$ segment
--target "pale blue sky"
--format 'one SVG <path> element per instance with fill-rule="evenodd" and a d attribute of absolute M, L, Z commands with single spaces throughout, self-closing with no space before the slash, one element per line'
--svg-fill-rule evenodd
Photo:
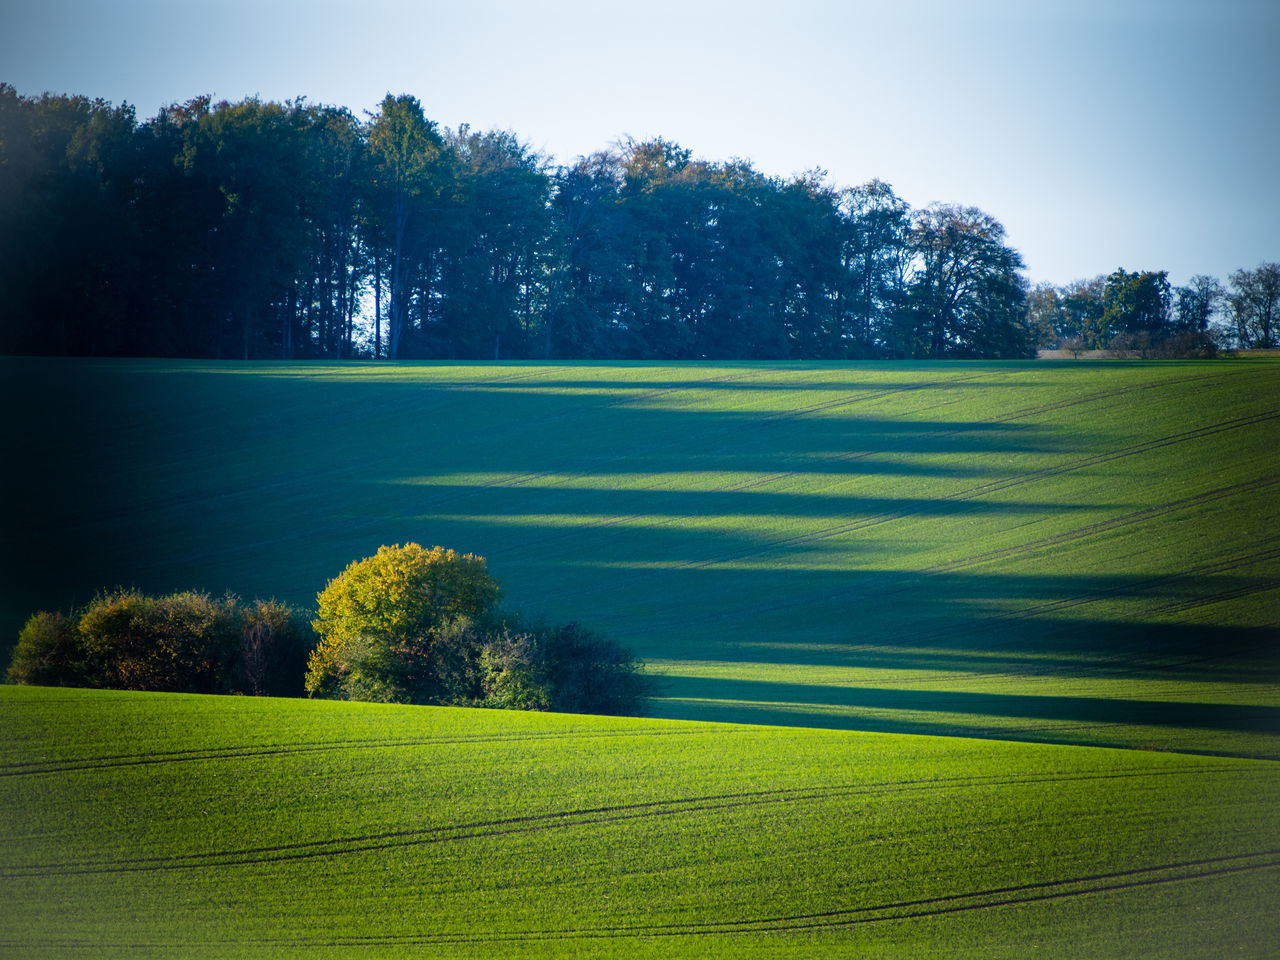
<path fill-rule="evenodd" d="M 403 2 L 112 0 L 6 0 L 0 39 L 0 78 L 28 96 L 49 90 L 131 102 L 145 119 L 164 104 L 207 93 L 226 99 L 295 97 L 368 111 L 388 92 L 418 95 L 430 118 L 446 126 L 503 127 L 562 161 L 605 147 L 622 136 L 666 136 L 706 158 L 746 157 L 766 173 L 788 175 L 820 165 L 842 186 L 880 177 L 916 207 L 936 200 L 977 205 L 1003 221 L 1033 280 L 1063 282 L 1116 269 L 1168 269 L 1175 284 L 1200 271 L 1220 276 L 1280 257 L 1280 4 L 1275 0 L 1028 0 L 856 2 L 605 2 Z"/>

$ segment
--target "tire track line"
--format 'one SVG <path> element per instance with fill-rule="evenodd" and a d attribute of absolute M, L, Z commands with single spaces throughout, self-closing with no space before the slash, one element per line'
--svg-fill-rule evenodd
<path fill-rule="evenodd" d="M 971 623 L 959 625 L 950 630 L 935 632 L 920 638 L 921 643 L 950 639 L 986 630 L 994 625 L 1041 616 L 1117 597 L 1136 596 L 1139 592 L 1152 590 L 1166 584 L 1177 584 L 1182 581 L 1216 576 L 1236 570 L 1243 566 L 1280 560 L 1280 546 L 1266 550 L 1256 551 L 1190 567 L 1177 573 L 1165 574 L 1094 591 L 1056 599 L 999 614 L 987 616 Z M 1145 609 L 1149 612 L 1179 612 L 1280 587 L 1280 580 L 1229 587 L 1211 594 L 1150 604 Z"/>
<path fill-rule="evenodd" d="M 1078 527 L 1052 535 L 907 571 L 880 571 L 863 578 L 857 586 L 841 593 L 843 599 L 853 599 L 874 590 L 879 597 L 919 589 L 921 579 L 931 574 L 946 573 L 1053 547 L 1142 523 L 1185 509 L 1211 503 L 1243 493 L 1261 491 L 1280 483 L 1280 474 L 1226 486 L 1174 501 Z M 700 561 L 691 561 L 666 567 L 660 571 L 705 569 L 751 556 L 772 552 L 779 543 L 793 545 L 826 538 L 834 532 L 811 536 L 800 536 L 735 555 Z M 786 598 L 756 605 L 744 612 L 754 616 L 776 612 L 806 603 L 804 599 Z M 679 622 L 683 625 L 710 622 L 720 618 L 721 613 L 705 610 L 699 614 L 682 615 Z M 655 573 L 644 569 L 619 584 L 629 584 Z M 883 517 L 860 524 L 865 526 L 886 522 L 897 517 Z M 830 599 L 835 595 L 828 593 L 823 596 Z M 859 524 L 849 524 L 851 530 Z"/>
<path fill-rule="evenodd" d="M 704 732 L 696 730 L 654 730 L 650 731 L 586 731 L 510 736 L 464 736 L 393 740 L 374 739 L 329 741 L 305 744 L 271 745 L 243 747 L 209 748 L 204 750 L 170 751 L 153 754 L 125 754 L 61 761 L 32 761 L 7 765 L 0 769 L 0 777 L 6 777 L 110 769 L 123 767 L 197 761 L 230 760 L 341 750 L 444 746 L 462 744 L 538 742 L 572 739 L 631 738 L 670 736 L 687 736 Z"/>
<path fill-rule="evenodd" d="M 1196 775 L 1213 775 L 1231 771 L 1219 766 L 1199 765 L 1171 770 L 1140 770 L 1021 776 L 965 776 L 872 784 L 850 784 L 708 795 L 574 809 L 480 821 L 253 848 L 104 861 L 78 861 L 10 866 L 0 871 L 1 879 L 176 870 L 276 863 L 474 839 L 481 839 L 650 818 L 693 814 L 758 805 L 987 787 L 1018 787 L 1041 784 Z"/>
<path fill-rule="evenodd" d="M 1068 542 L 1168 515 L 1190 507 L 1204 505 L 1241 494 L 1261 492 L 1280 483 L 1280 474 L 1270 474 L 1247 481 L 1243 481 L 1085 525 L 1057 534 L 922 568 L 922 572 L 945 572 Z"/>
<path fill-rule="evenodd" d="M 556 940 L 633 938 L 638 937 L 692 937 L 760 933 L 770 934 L 845 928 L 869 924 L 931 917 L 1062 900 L 1082 896 L 1150 888 L 1170 883 L 1196 881 L 1247 872 L 1280 868 L 1280 850 L 1266 850 L 1053 880 L 817 913 L 676 924 L 642 924 L 597 927 L 499 932 L 489 935 L 454 933 L 407 935 L 380 937 L 342 937 L 322 940 L 292 939 L 261 941 L 273 945 L 345 946 L 470 944 L 503 942 L 512 943 Z"/>
<path fill-rule="evenodd" d="M 759 417 L 760 422 L 774 422 L 802 417 L 811 413 L 871 401 L 906 392 L 946 386 L 983 378 L 982 373 L 967 377 L 928 381 L 913 385 L 853 394 L 807 407 L 777 412 Z M 436 505 L 453 503 L 470 498 L 480 491 L 505 488 L 516 489 L 542 479 L 581 479 L 592 475 L 590 470 L 578 470 L 566 473 L 553 471 L 515 475 L 489 480 L 435 501 Z M 520 542 L 520 549 L 573 536 L 579 530 L 612 527 L 650 518 L 652 514 L 637 513 L 595 521 Z M 623 406 L 637 400 L 647 400 L 660 396 L 673 389 L 692 389 L 710 383 L 758 379 L 766 373 L 762 371 L 748 376 L 724 377 L 691 382 L 689 386 L 657 388 L 610 404 L 611 407 Z M 801 471 L 783 471 L 729 485 L 724 491 L 739 492 L 795 476 Z M 925 438 L 947 436 L 970 431 L 974 428 L 974 423 L 964 423 L 952 429 L 931 431 Z M 839 463 L 850 462 L 874 456 L 877 450 L 856 454 L 843 454 L 832 459 Z M 654 525 L 665 526 L 677 520 L 667 519 Z M 1009 416 L 1013 418 L 1031 414 L 1022 412 Z M 1006 380 L 1015 375 L 1011 373 L 1003 376 Z"/>

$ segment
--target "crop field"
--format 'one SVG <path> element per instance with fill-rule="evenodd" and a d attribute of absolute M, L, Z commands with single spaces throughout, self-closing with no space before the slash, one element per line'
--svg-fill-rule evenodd
<path fill-rule="evenodd" d="M 896 364 L 335 365 L 9 359 L 0 362 L 15 463 L 3 473 L 7 511 L 3 606 L 5 643 L 35 608 L 62 609 L 120 583 L 155 592 L 193 588 L 310 603 L 331 576 L 384 543 L 437 543 L 486 556 L 512 607 L 582 623 L 634 648 L 665 681 L 653 712 L 663 717 L 1148 748 L 1245 757 L 1280 758 L 1280 364 L 1273 360 Z"/>
<path fill-rule="evenodd" d="M 0 359 L 8 432 L 0 625 L 6 645 L 34 609 L 66 609 L 104 587 L 227 590 L 309 605 L 330 577 L 383 544 L 418 541 L 485 555 L 512 608 L 579 622 L 635 649 L 662 683 L 648 719 L 0 686 L 0 956 L 381 957 L 1273 957 L 1280 924 L 1280 369 L 1276 360 L 902 364 L 340 365 Z"/>
<path fill-rule="evenodd" d="M 292 700 L 0 687 L 0 894 L 0 957 L 742 957 L 1269 957 L 1280 937 L 1280 785 L 1273 761 L 950 737 Z"/>

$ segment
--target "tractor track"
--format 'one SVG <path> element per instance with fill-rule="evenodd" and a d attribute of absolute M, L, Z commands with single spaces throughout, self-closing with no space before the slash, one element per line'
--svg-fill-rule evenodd
<path fill-rule="evenodd" d="M 124 767 L 200 761 L 240 760 L 262 757 L 364 749 L 387 749 L 446 746 L 463 744 L 541 742 L 576 739 L 633 738 L 685 736 L 703 732 L 696 730 L 654 730 L 650 731 L 571 731 L 541 734 L 456 736 L 427 738 L 389 739 L 369 738 L 308 743 L 243 746 L 117 755 L 49 761 L 31 761 L 0 766 L 0 777 L 27 776 L 114 769 Z"/>
<path fill-rule="evenodd" d="M 1031 785 L 1195 775 L 1223 774 L 1222 766 L 1201 765 L 1170 770 L 1141 770 L 1019 776 L 966 776 L 923 780 L 740 792 L 572 809 L 471 822 L 260 847 L 143 858 L 16 865 L 0 869 L 0 879 L 164 871 L 269 864 L 428 845 L 616 823 L 624 821 L 706 813 L 719 810 L 775 804 L 989 787 L 1019 787 Z"/>

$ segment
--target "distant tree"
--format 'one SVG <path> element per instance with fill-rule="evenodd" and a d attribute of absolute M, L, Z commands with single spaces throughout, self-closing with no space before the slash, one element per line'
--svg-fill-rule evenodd
<path fill-rule="evenodd" d="M 849 277 L 849 292 L 845 303 L 850 326 L 845 333 L 852 345 L 849 354 L 867 356 L 879 354 L 886 336 L 891 336 L 893 317 L 903 301 L 910 258 L 909 240 L 910 210 L 908 204 L 895 195 L 890 185 L 880 180 L 874 180 L 845 191 L 842 198 L 844 225 L 844 267 Z"/>
<path fill-rule="evenodd" d="M 1100 276 L 1087 280 L 1076 280 L 1061 288 L 1059 299 L 1060 311 L 1058 333 L 1062 338 L 1079 337 L 1085 349 L 1102 349 L 1109 338 L 1102 320 L 1105 310 L 1105 296 L 1106 276 Z"/>
<path fill-rule="evenodd" d="M 350 358 L 356 350 L 356 318 L 370 269 L 370 256 L 360 232 L 364 184 L 368 176 L 368 161 L 363 127 L 346 108 L 298 104 L 293 107 L 299 153 L 299 188 L 296 194 L 310 260 L 300 270 L 283 312 L 282 357 L 309 355 Z"/>
<path fill-rule="evenodd" d="M 549 264 L 550 279 L 549 302 L 544 318 L 542 356 L 597 358 L 616 356 L 625 351 L 620 343 L 627 335 L 622 314 L 629 284 L 625 253 L 631 248 L 632 217 L 618 197 L 623 177 L 619 155 L 600 151 L 556 171 L 550 208 L 553 242 L 558 253 Z"/>
<path fill-rule="evenodd" d="M 1205 275 L 1194 275 L 1186 286 L 1177 288 L 1175 292 L 1176 311 L 1175 326 L 1180 331 L 1206 332 L 1225 299 L 1225 292 L 1221 284 L 1216 278 Z"/>
<path fill-rule="evenodd" d="M 101 100 L 77 96 L 19 97 L 12 86 L 0 83 L 0 351 L 63 354 L 128 354 L 146 350 L 147 324 L 138 324 L 136 312 L 140 291 L 133 209 L 137 166 L 134 109 L 126 104 L 116 107 Z"/>
<path fill-rule="evenodd" d="M 1078 359 L 1080 355 L 1085 349 L 1083 338 L 1079 335 L 1063 337 L 1059 342 L 1060 349 L 1064 350 L 1071 353 L 1073 359 Z"/>
<path fill-rule="evenodd" d="M 1034 351 L 1032 336 L 1026 326 L 1026 286 L 1018 271 L 1024 266 L 1019 253 L 1004 244 L 1004 228 L 997 220 L 976 208 L 937 204 L 913 213 L 910 237 L 913 261 L 907 300 L 905 341 L 900 340 L 899 351 L 909 346 L 910 356 L 936 358 L 962 356 L 1011 357 L 1028 356 Z"/>
<path fill-rule="evenodd" d="M 1111 336 L 1146 334 L 1149 339 L 1164 335 L 1171 328 L 1171 292 L 1166 271 L 1148 271 L 1129 273 L 1121 268 L 1106 277 L 1103 305 L 1102 325 Z"/>
<path fill-rule="evenodd" d="M 1274 263 L 1233 275 L 1229 298 L 1214 278 L 1200 276 L 1173 292 L 1164 272 L 1115 273 L 1057 288 L 1045 284 L 1029 290 L 999 222 L 976 208 L 941 204 L 914 211 L 881 180 L 838 190 L 818 168 L 786 179 L 763 174 L 745 160 L 707 161 L 668 139 L 630 140 L 557 169 L 509 131 L 437 130 L 415 97 L 387 95 L 366 123 L 344 109 L 293 101 L 214 102 L 208 95 L 167 106 L 140 125 L 131 106 L 72 96 L 23 97 L 0 83 L 0 351 L 23 353 L 161 355 L 257 358 L 354 357 L 743 359 L 1027 356 L 1036 348 L 1078 336 L 1087 349 L 1114 344 L 1154 351 L 1174 333 L 1206 333 L 1228 312 L 1240 346 L 1276 344 Z"/>
<path fill-rule="evenodd" d="M 784 266 L 780 304 L 786 332 L 786 356 L 824 358 L 859 354 L 860 350 L 849 341 L 844 304 L 851 293 L 851 278 L 843 263 L 847 221 L 843 220 L 840 193 L 827 183 L 825 171 L 816 168 L 781 184 L 775 204 L 778 209 L 775 219 L 782 228 L 775 242 Z"/>
<path fill-rule="evenodd" d="M 1235 325 L 1238 342 L 1242 347 L 1273 348 L 1280 344 L 1280 263 L 1266 262 L 1251 270 L 1239 270 L 1232 274 L 1227 298 Z"/>
<path fill-rule="evenodd" d="M 464 125 L 456 131 L 446 131 L 443 138 L 452 158 L 453 180 L 448 205 L 442 209 L 439 282 L 441 297 L 437 313 L 423 333 L 434 341 L 425 352 L 452 357 L 500 359 L 508 355 L 529 355 L 531 337 L 545 305 L 544 264 L 551 227 L 548 205 L 551 183 L 545 158 L 507 132 L 475 133 Z"/>
<path fill-rule="evenodd" d="M 1048 348 L 1056 346 L 1067 337 L 1061 331 L 1068 325 L 1058 291 L 1053 285 L 1046 283 L 1038 283 L 1027 292 L 1027 330 L 1038 348 Z"/>
<path fill-rule="evenodd" d="M 380 226 L 372 235 L 385 239 L 389 290 L 389 357 L 401 357 L 401 344 L 410 321 L 409 302 L 417 272 L 422 269 L 427 254 L 425 237 L 432 211 L 432 203 L 443 191 L 446 172 L 442 163 L 444 144 L 433 123 L 427 120 L 417 99 L 408 95 L 394 96 L 387 94 L 367 131 L 374 201 Z"/>
<path fill-rule="evenodd" d="M 208 237 L 208 261 L 218 336 L 218 354 L 247 358 L 281 355 L 291 332 L 291 293 L 310 267 L 311 240 L 309 225 L 302 212 L 318 207 L 307 194 L 313 186 L 306 169 L 308 129 L 306 111 L 297 103 L 282 104 L 249 99 L 236 104 L 221 102 L 199 117 L 185 138 L 181 160 L 185 173 L 216 188 L 220 200 L 217 218 Z"/>

